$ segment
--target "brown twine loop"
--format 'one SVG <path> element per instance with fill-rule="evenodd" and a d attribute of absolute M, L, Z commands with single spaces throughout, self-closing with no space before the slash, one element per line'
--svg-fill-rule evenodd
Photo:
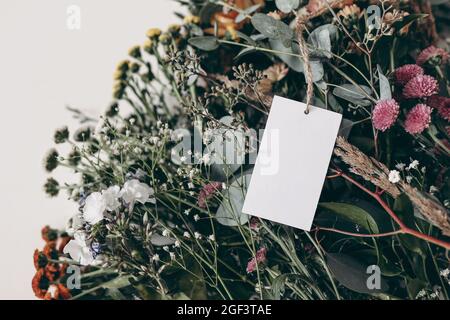
<path fill-rule="evenodd" d="M 300 15 L 297 15 L 296 22 L 296 29 L 298 40 L 300 53 L 303 58 L 304 66 L 304 72 L 307 83 L 306 107 L 305 114 L 308 114 L 310 111 L 311 99 L 312 101 L 314 86 L 313 81 L 313 77 L 307 45 L 303 36 L 303 32 L 305 29 L 305 20 L 300 17 Z"/>

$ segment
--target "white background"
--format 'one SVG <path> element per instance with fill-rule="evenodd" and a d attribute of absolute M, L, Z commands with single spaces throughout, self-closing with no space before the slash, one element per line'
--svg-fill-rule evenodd
<path fill-rule="evenodd" d="M 117 62 L 125 58 L 129 47 L 145 42 L 145 31 L 151 27 L 164 28 L 171 23 L 180 22 L 172 13 L 179 6 L 172 0 L 163 0 L 13 0 L 0 2 L 0 102 L 1 106 L 0 131 L 1 142 L 0 165 L 1 170 L 0 183 L 0 299 L 33 299 L 31 281 L 34 271 L 32 256 L 34 249 L 43 247 L 43 242 L 40 238 L 40 229 L 47 224 L 56 227 L 63 227 L 66 221 L 77 209 L 74 203 L 66 200 L 65 192 L 56 199 L 49 199 L 41 189 L 47 177 L 42 165 L 42 159 L 45 153 L 52 145 L 52 138 L 55 128 L 68 124 L 74 126 L 76 122 L 65 108 L 66 105 L 77 107 L 94 116 L 100 115 L 111 100 L 112 76 Z M 78 5 L 81 9 L 81 30 L 68 30 L 66 23 L 68 5 Z M 70 174 L 58 169 L 55 176 L 69 178 Z"/>

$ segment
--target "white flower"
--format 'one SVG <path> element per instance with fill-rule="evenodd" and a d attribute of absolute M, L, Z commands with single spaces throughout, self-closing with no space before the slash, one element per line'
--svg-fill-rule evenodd
<path fill-rule="evenodd" d="M 406 164 L 402 163 L 398 163 L 397 165 L 396 163 L 396 167 L 395 165 L 396 169 L 397 169 L 401 171 L 404 170 L 405 166 L 406 168 Z"/>
<path fill-rule="evenodd" d="M 112 186 L 102 192 L 102 195 L 106 203 L 106 209 L 109 211 L 113 211 L 120 207 L 121 204 L 119 200 L 120 196 L 120 187 L 118 186 Z"/>
<path fill-rule="evenodd" d="M 169 253 L 171 260 L 175 260 L 176 257 L 174 252 L 171 252 Z"/>
<path fill-rule="evenodd" d="M 407 183 L 410 184 L 412 182 L 413 178 L 412 176 L 407 176 L 406 179 Z"/>
<path fill-rule="evenodd" d="M 86 222 L 93 225 L 103 220 L 104 216 L 104 212 L 107 206 L 104 198 L 101 193 L 97 192 L 92 193 L 86 198 L 85 203 L 83 210 L 83 217 Z"/>
<path fill-rule="evenodd" d="M 440 271 L 440 274 L 441 276 L 446 278 L 447 277 L 450 275 L 450 271 L 447 267 L 446 269 Z"/>
<path fill-rule="evenodd" d="M 181 156 L 180 159 L 180 160 L 182 163 L 186 162 L 187 158 L 185 156 Z"/>
<path fill-rule="evenodd" d="M 439 189 L 436 187 L 432 185 L 433 186 L 430 186 L 429 192 L 432 194 L 439 192 Z"/>
<path fill-rule="evenodd" d="M 206 155 L 205 153 L 201 159 L 201 162 L 205 164 L 206 165 L 208 165 L 210 163 L 211 159 L 211 158 L 210 154 L 206 153 Z"/>
<path fill-rule="evenodd" d="M 195 221 L 199 221 L 200 219 L 200 217 L 197 213 L 195 216 L 194 214 L 194 219 Z"/>
<path fill-rule="evenodd" d="M 409 164 L 408 169 L 408 170 L 415 169 L 417 169 L 419 165 L 419 161 L 415 160 L 414 160 Z"/>
<path fill-rule="evenodd" d="M 197 232 L 195 232 L 194 235 L 195 239 L 201 239 L 201 234 Z"/>
<path fill-rule="evenodd" d="M 47 291 L 47 293 L 49 293 L 51 298 L 54 299 L 56 298 L 56 294 L 58 290 L 59 289 L 55 286 L 57 285 L 50 285 Z"/>
<path fill-rule="evenodd" d="M 192 209 L 186 209 L 185 211 L 184 209 L 184 214 L 187 215 L 189 215 L 191 210 Z"/>
<path fill-rule="evenodd" d="M 163 230 L 162 235 L 162 236 L 167 237 L 171 234 L 170 233 L 167 229 Z"/>
<path fill-rule="evenodd" d="M 147 185 L 148 184 L 142 183 L 137 179 L 133 179 L 126 182 L 120 192 L 120 194 L 126 203 L 134 203 L 135 201 L 139 202 L 143 204 L 147 202 L 155 203 L 156 201 L 154 197 L 153 198 L 154 193 L 154 189 Z"/>
<path fill-rule="evenodd" d="M 391 170 L 393 171 L 390 171 L 389 176 L 389 181 L 393 183 L 398 183 L 401 179 L 399 171 L 395 170 Z"/>
<path fill-rule="evenodd" d="M 174 246 L 178 248 L 179 247 L 181 246 L 181 242 L 178 240 L 176 240 L 174 244 Z"/>
<path fill-rule="evenodd" d="M 69 241 L 69 243 L 64 247 L 63 252 L 65 254 L 69 254 L 72 259 L 82 265 L 86 266 L 91 264 L 95 261 L 92 253 L 86 242 L 86 235 L 82 232 L 79 231 L 74 234 L 74 240 Z"/>
<path fill-rule="evenodd" d="M 190 238 L 190 234 L 186 231 L 187 232 L 184 232 L 183 236 L 186 238 Z"/>
<path fill-rule="evenodd" d="M 214 242 L 215 241 L 215 237 L 214 234 L 211 234 L 211 236 L 210 234 L 208 238 L 209 240 Z"/>
<path fill-rule="evenodd" d="M 66 232 L 70 235 L 72 236 L 77 231 L 82 228 L 83 224 L 82 214 L 78 213 L 71 218 L 67 224 L 66 228 Z"/>
<path fill-rule="evenodd" d="M 153 255 L 152 260 L 155 261 L 159 261 L 160 259 L 159 255 L 158 254 L 154 254 L 156 255 Z"/>

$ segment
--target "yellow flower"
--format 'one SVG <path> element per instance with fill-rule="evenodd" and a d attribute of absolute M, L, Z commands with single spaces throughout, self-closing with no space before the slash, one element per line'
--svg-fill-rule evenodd
<path fill-rule="evenodd" d="M 173 24 L 169 26 L 168 30 L 170 33 L 175 34 L 179 32 L 181 27 L 181 26 L 177 24 Z"/>
<path fill-rule="evenodd" d="M 147 52 L 151 52 L 151 51 L 153 47 L 154 42 L 150 39 L 148 39 L 144 42 L 143 47 L 143 49 Z"/>
<path fill-rule="evenodd" d="M 200 18 L 197 16 L 189 15 L 184 18 L 184 23 L 187 24 L 199 24 L 200 22 Z"/>
<path fill-rule="evenodd" d="M 152 28 L 148 30 L 146 34 L 148 38 L 153 39 L 158 38 L 162 33 L 162 31 L 158 28 Z"/>

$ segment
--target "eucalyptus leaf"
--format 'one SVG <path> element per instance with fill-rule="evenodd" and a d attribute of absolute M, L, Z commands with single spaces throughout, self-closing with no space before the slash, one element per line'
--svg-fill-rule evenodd
<path fill-rule="evenodd" d="M 219 42 L 217 38 L 213 36 L 200 36 L 202 37 L 197 37 L 191 38 L 188 40 L 189 44 L 199 49 L 206 51 L 212 51 L 218 48 L 220 43 Z"/>
<path fill-rule="evenodd" d="M 277 53 L 276 55 L 293 70 L 297 72 L 304 72 L 303 65 L 302 59 L 301 61 L 299 57 L 293 55 L 294 53 L 292 49 L 293 48 L 288 48 L 284 46 L 280 40 L 269 40 L 269 42 L 270 46 L 273 50 L 278 51 L 283 53 Z"/>
<path fill-rule="evenodd" d="M 298 8 L 300 3 L 300 0 L 275 0 L 276 5 L 278 9 L 284 13 L 290 13 L 294 10 Z"/>
<path fill-rule="evenodd" d="M 232 182 L 228 189 L 222 191 L 223 199 L 221 204 L 216 214 L 216 218 L 219 223 L 226 226 L 232 226 L 232 227 L 245 224 L 249 221 L 249 215 L 242 213 L 246 192 L 251 179 L 251 174 L 244 174 Z"/>
<path fill-rule="evenodd" d="M 333 93 L 336 96 L 343 99 L 358 105 L 368 106 L 372 103 L 366 99 L 366 94 L 369 95 L 373 92 L 369 87 L 362 85 L 357 86 L 352 84 L 343 84 L 338 87 L 334 88 Z"/>
<path fill-rule="evenodd" d="M 326 256 L 327 264 L 333 274 L 340 284 L 351 290 L 361 293 L 373 294 L 388 291 L 388 285 L 382 276 L 380 280 L 380 289 L 369 289 L 367 285 L 367 281 L 371 274 L 366 272 L 368 266 L 360 262 L 354 258 L 348 255 L 340 253 L 327 253 Z"/>
<path fill-rule="evenodd" d="M 331 52 L 332 48 L 332 42 L 337 38 L 338 32 L 338 28 L 334 25 L 330 24 L 326 24 L 319 27 L 312 31 L 308 38 L 308 42 L 313 48 L 310 54 L 313 57 L 322 57 L 331 58 L 332 56 Z"/>
<path fill-rule="evenodd" d="M 294 36 L 294 32 L 288 25 L 281 21 L 271 17 L 265 14 L 260 13 L 256 13 L 256 14 L 252 16 L 252 23 L 255 29 L 267 37 L 271 39 L 276 39 L 281 40 L 284 45 L 291 42 Z"/>
<path fill-rule="evenodd" d="M 372 233 L 379 233 L 379 229 L 377 223 L 369 213 L 357 206 L 350 204 L 344 203 L 329 202 L 325 203 L 320 203 L 319 206 L 327 209 L 332 211 L 338 215 L 338 216 L 347 221 L 358 225 L 368 231 Z"/>
<path fill-rule="evenodd" d="M 379 77 L 380 95 L 380 100 L 392 99 L 392 95 L 391 88 L 389 81 L 382 71 L 380 65 L 378 65 L 377 68 Z"/>

